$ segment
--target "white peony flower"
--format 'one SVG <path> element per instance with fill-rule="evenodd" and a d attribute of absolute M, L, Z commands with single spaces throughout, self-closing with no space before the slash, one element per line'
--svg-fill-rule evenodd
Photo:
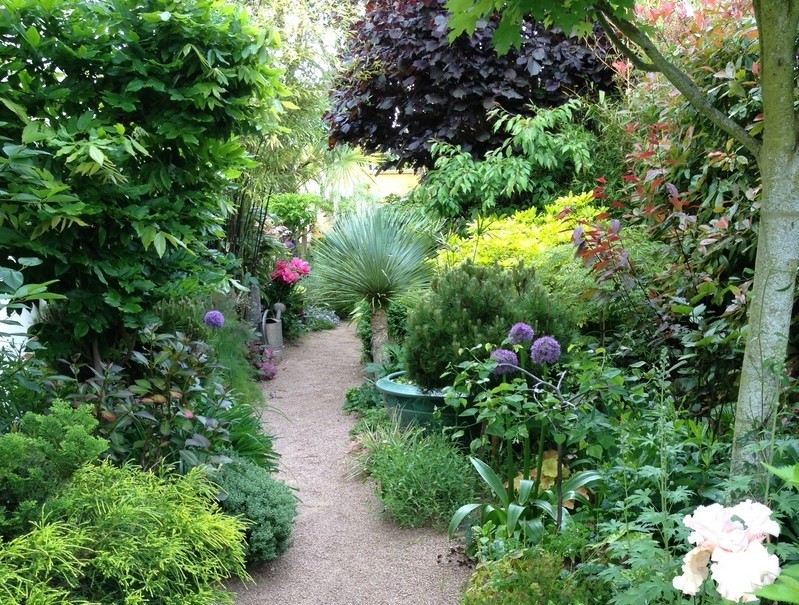
<path fill-rule="evenodd" d="M 711 556 L 711 576 L 716 583 L 719 594 L 724 598 L 734 602 L 750 602 L 758 599 L 751 593 L 765 585 L 772 584 L 780 573 L 779 561 L 776 555 L 770 555 L 760 541 L 752 541 L 745 550 L 733 552 L 718 548 L 714 550 Z"/>
<path fill-rule="evenodd" d="M 697 546 L 685 555 L 682 567 L 683 575 L 675 577 L 672 582 L 675 589 L 679 590 L 688 595 L 696 595 L 704 581 L 708 576 L 708 565 L 711 553 L 709 550 Z"/>

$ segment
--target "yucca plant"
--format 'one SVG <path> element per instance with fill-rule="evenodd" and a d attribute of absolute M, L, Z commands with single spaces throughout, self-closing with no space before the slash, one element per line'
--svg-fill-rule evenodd
<path fill-rule="evenodd" d="M 432 276 L 432 267 L 429 260 L 436 247 L 433 225 L 418 212 L 386 206 L 374 206 L 365 208 L 341 217 L 315 248 L 315 269 L 319 297 L 335 308 L 352 312 L 361 301 L 367 302 L 371 312 L 371 348 L 373 360 L 378 363 L 385 363 L 385 345 L 388 340 L 388 322 L 386 310 L 389 302 L 415 289 L 427 286 Z"/>

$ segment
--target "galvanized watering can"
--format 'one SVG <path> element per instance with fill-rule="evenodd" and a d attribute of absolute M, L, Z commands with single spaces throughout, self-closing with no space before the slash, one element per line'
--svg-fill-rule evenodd
<path fill-rule="evenodd" d="M 284 304 L 278 302 L 273 305 L 272 309 L 266 309 L 263 314 L 261 322 L 261 331 L 264 342 L 273 352 L 276 363 L 282 361 L 283 355 L 283 343 L 282 322 L 281 317 L 286 308 Z"/>

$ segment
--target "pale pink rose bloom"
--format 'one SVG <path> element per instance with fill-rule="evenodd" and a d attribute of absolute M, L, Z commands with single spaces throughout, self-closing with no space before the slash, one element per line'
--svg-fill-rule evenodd
<path fill-rule="evenodd" d="M 776 555 L 770 555 L 762 543 L 754 541 L 746 549 L 738 552 L 731 552 L 720 549 L 714 550 L 711 559 L 714 563 L 710 566 L 712 579 L 716 582 L 719 594 L 724 598 L 734 602 L 751 602 L 758 599 L 751 593 L 763 586 L 772 584 L 780 573 L 779 561 Z"/>
<path fill-rule="evenodd" d="M 745 549 L 749 542 L 743 524 L 732 519 L 732 509 L 726 508 L 720 504 L 716 503 L 707 506 L 698 506 L 694 513 L 684 518 L 684 525 L 688 528 L 694 530 L 688 537 L 689 542 L 711 551 L 718 547 L 731 551 L 736 551 Z"/>
<path fill-rule="evenodd" d="M 704 581 L 708 576 L 708 565 L 710 558 L 710 551 L 700 547 L 696 547 L 687 553 L 684 558 L 684 562 L 682 566 L 683 575 L 675 577 L 672 582 L 675 589 L 679 590 L 688 595 L 696 595 Z"/>
<path fill-rule="evenodd" d="M 763 504 L 747 500 L 732 507 L 731 511 L 734 516 L 742 520 L 746 527 L 745 531 L 748 541 L 761 541 L 765 539 L 765 535 L 779 536 L 780 530 L 779 524 L 770 518 L 772 512 L 770 508 Z"/>

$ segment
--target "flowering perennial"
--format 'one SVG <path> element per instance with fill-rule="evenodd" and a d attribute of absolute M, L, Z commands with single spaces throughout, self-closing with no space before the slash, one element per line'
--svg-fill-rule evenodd
<path fill-rule="evenodd" d="M 220 329 L 224 324 L 225 320 L 224 316 L 220 311 L 216 310 L 209 310 L 205 315 L 203 320 L 206 325 L 214 329 Z"/>
<path fill-rule="evenodd" d="M 278 260 L 276 264 L 275 269 L 270 275 L 271 279 L 286 285 L 292 284 L 298 281 L 301 277 L 310 274 L 310 269 L 308 263 L 297 257 L 293 257 L 289 262 L 284 259 Z"/>
<path fill-rule="evenodd" d="M 561 354 L 561 349 L 559 343 L 554 338 L 547 336 L 543 336 L 534 341 L 530 350 L 530 359 L 535 363 L 540 365 L 556 363 L 559 359 Z"/>
<path fill-rule="evenodd" d="M 513 345 L 532 342 L 534 339 L 534 331 L 530 325 L 520 322 L 514 325 L 510 330 L 508 334 L 508 342 Z"/>
<path fill-rule="evenodd" d="M 510 367 L 513 366 L 518 366 L 518 357 L 514 352 L 506 349 L 496 349 L 490 354 L 490 358 L 498 364 L 493 373 L 499 375 L 515 371 L 516 367 Z"/>
<path fill-rule="evenodd" d="M 776 555 L 770 555 L 762 543 L 766 535 L 779 536 L 779 525 L 770 518 L 771 510 L 762 504 L 747 500 L 737 505 L 729 508 L 716 503 L 709 506 L 699 506 L 693 514 L 685 517 L 684 525 L 693 531 L 687 540 L 696 546 L 683 558 L 682 575 L 673 578 L 673 586 L 687 595 L 696 595 L 708 574 L 707 564 L 711 561 L 710 574 L 721 597 L 734 602 L 749 602 L 758 600 L 752 593 L 763 586 L 773 583 L 780 573 L 779 561 Z"/>

